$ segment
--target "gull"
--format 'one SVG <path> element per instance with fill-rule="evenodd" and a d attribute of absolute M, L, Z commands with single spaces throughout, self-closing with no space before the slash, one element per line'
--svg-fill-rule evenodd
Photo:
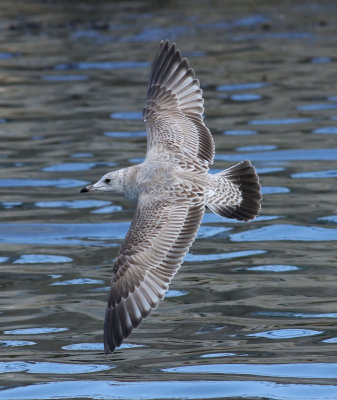
<path fill-rule="evenodd" d="M 253 220 L 260 212 L 262 195 L 258 176 L 250 161 L 243 161 L 221 172 L 214 174 L 207 173 L 213 161 L 215 152 L 214 142 L 210 131 L 203 122 L 204 102 L 199 82 L 186 59 L 182 57 L 175 44 L 168 41 L 162 41 L 150 73 L 143 118 L 147 133 L 147 148 L 145 160 L 140 164 L 106 173 L 100 180 L 81 189 L 81 193 L 97 191 L 114 192 L 136 202 L 136 209 L 131 225 L 115 259 L 104 325 L 104 349 L 106 354 L 112 353 L 150 313 L 164 297 L 172 279 L 177 272 L 197 233 L 206 208 L 223 217 L 246 221 Z"/>

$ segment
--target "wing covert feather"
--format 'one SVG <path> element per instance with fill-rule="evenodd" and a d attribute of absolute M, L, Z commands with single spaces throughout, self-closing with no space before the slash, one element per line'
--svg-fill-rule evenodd
<path fill-rule="evenodd" d="M 148 136 L 147 158 L 156 158 L 159 152 L 161 157 L 165 154 L 171 153 L 171 158 L 181 165 L 184 169 L 206 172 L 213 161 L 215 151 L 212 135 L 204 123 L 202 115 L 204 110 L 202 93 L 199 82 L 195 77 L 194 71 L 190 68 L 187 60 L 182 58 L 179 50 L 177 50 L 175 44 L 171 44 L 167 41 L 162 42 L 157 56 L 154 61 L 150 75 L 147 96 L 147 100 L 144 111 L 144 120 Z"/>
<path fill-rule="evenodd" d="M 144 195 L 139 198 L 135 215 L 127 235 L 117 256 L 114 265 L 114 274 L 112 279 L 104 327 L 104 340 L 105 352 L 109 353 L 119 346 L 122 342 L 158 304 L 165 294 L 171 281 L 181 264 L 184 257 L 195 238 L 204 212 L 204 203 L 182 202 L 175 203 L 157 200 L 150 200 L 149 196 Z"/>

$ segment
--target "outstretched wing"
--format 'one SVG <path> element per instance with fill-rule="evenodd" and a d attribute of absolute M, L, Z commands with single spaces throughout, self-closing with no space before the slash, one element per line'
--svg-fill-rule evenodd
<path fill-rule="evenodd" d="M 135 215 L 125 239 L 114 263 L 114 274 L 112 279 L 104 326 L 104 347 L 107 354 L 111 352 L 122 343 L 123 339 L 129 336 L 133 329 L 139 325 L 143 318 L 147 317 L 165 295 L 171 280 L 181 264 L 184 257 L 195 238 L 204 212 L 204 204 L 191 201 L 174 203 L 158 199 L 145 195 L 140 195 Z"/>
<path fill-rule="evenodd" d="M 180 52 L 175 45 L 167 42 L 161 42 L 159 53 L 154 61 L 150 75 L 147 96 L 147 100 L 143 114 L 147 132 L 147 159 L 154 159 L 166 157 L 172 162 L 176 162 L 186 169 L 205 172 L 213 162 L 214 154 L 214 143 L 211 133 L 204 123 L 202 115 L 204 110 L 202 93 L 199 82 L 195 77 L 194 71 L 190 68 L 187 60 L 182 58 Z"/>

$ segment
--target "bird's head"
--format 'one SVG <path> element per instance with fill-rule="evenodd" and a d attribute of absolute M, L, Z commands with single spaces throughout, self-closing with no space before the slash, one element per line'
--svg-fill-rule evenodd
<path fill-rule="evenodd" d="M 114 191 L 116 190 L 115 185 L 115 180 L 113 174 L 113 172 L 110 172 L 106 174 L 99 180 L 96 183 L 88 185 L 84 187 L 80 190 L 80 194 L 81 193 L 96 191 Z"/>

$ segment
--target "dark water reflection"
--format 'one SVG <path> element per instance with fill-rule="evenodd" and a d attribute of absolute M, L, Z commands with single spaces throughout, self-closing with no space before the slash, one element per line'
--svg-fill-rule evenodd
<path fill-rule="evenodd" d="M 0 36 L 0 186 L 1 192 L 0 253 L 0 399 L 216 399 L 337 399 L 336 264 L 337 222 L 336 195 L 337 128 L 336 47 L 336 2 L 225 2 L 171 2 L 164 4 L 150 1 L 126 2 L 41 2 L 1 2 Z M 217 153 L 212 173 L 243 159 L 252 159 L 261 176 L 264 196 L 262 215 L 249 225 L 206 214 L 194 246 L 160 306 L 111 357 L 103 355 L 102 328 L 112 262 L 128 228 L 135 206 L 118 196 L 97 195 L 83 198 L 78 189 L 116 167 L 123 167 L 142 160 L 147 145 L 141 117 L 149 66 L 160 39 L 175 39 L 196 70 L 204 89 L 207 123 L 214 135 Z"/>

